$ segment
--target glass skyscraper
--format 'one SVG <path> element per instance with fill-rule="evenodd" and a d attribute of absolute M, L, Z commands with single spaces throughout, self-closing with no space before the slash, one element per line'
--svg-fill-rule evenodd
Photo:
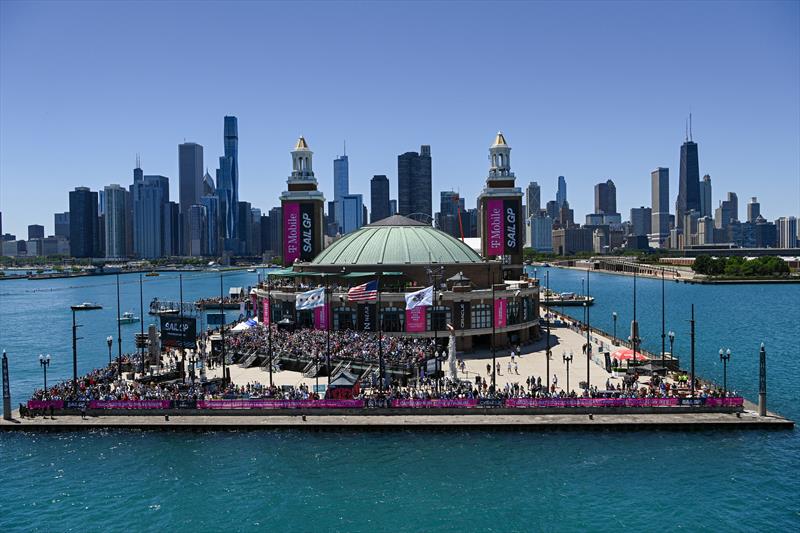
<path fill-rule="evenodd" d="M 405 216 L 422 214 L 428 216 L 428 221 L 433 217 L 432 204 L 432 176 L 431 153 L 429 145 L 422 145 L 419 152 L 406 152 L 398 157 L 398 213 Z"/>
<path fill-rule="evenodd" d="M 224 242 L 224 251 L 238 252 L 240 245 L 237 240 L 246 240 L 246 236 L 240 235 L 237 216 L 238 204 L 238 121 L 236 116 L 224 116 L 224 155 L 219 158 L 219 168 L 217 172 L 217 181 L 216 188 L 219 201 L 219 213 L 220 221 L 218 229 Z"/>
<path fill-rule="evenodd" d="M 348 156 L 345 154 L 335 159 L 333 163 L 334 179 L 334 208 L 335 220 L 338 225 L 340 232 L 344 233 L 343 228 L 343 216 L 344 208 L 343 204 L 344 196 L 349 195 L 349 163 Z"/>

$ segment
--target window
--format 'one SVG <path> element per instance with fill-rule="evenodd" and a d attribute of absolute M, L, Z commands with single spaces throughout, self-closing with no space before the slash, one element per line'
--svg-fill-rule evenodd
<path fill-rule="evenodd" d="M 355 309 L 348 307 L 339 307 L 334 309 L 333 316 L 333 329 L 336 330 L 355 329 L 356 317 L 356 313 Z"/>
<path fill-rule="evenodd" d="M 519 299 L 511 299 L 507 301 L 507 324 L 511 325 L 520 323 L 520 313 L 521 307 Z"/>
<path fill-rule="evenodd" d="M 430 306 L 426 314 L 427 324 L 427 329 L 430 331 L 447 331 L 447 323 L 451 323 L 451 309 L 447 306 Z"/>
<path fill-rule="evenodd" d="M 487 304 L 477 304 L 472 306 L 472 328 L 488 328 L 492 326 L 491 306 Z"/>
<path fill-rule="evenodd" d="M 405 310 L 395 307 L 388 307 L 383 309 L 382 315 L 383 319 L 382 325 L 383 331 L 390 332 L 403 332 L 404 328 Z"/>

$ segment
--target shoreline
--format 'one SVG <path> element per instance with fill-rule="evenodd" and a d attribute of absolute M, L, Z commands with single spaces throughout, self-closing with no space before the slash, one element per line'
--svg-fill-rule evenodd
<path fill-rule="evenodd" d="M 739 278 L 735 279 L 717 278 L 679 278 L 673 275 L 664 277 L 666 281 L 690 284 L 709 285 L 733 285 L 756 284 L 793 284 L 800 283 L 800 277 L 796 278 L 781 278 L 767 279 L 759 278 L 753 279 Z M 599 269 L 594 269 L 589 272 L 594 273 L 633 277 L 633 273 L 621 271 L 614 271 Z M 551 264 L 551 268 L 557 268 L 584 272 L 588 269 L 576 266 L 570 266 Z M 661 276 L 641 273 L 637 273 L 635 277 L 661 280 Z M 658 265 L 653 268 L 660 268 Z M 547 268 L 545 267 L 536 267 L 539 268 Z"/>

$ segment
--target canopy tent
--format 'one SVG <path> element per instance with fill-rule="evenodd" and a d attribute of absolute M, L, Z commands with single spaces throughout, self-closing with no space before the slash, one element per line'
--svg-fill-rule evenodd
<path fill-rule="evenodd" d="M 633 350 L 629 348 L 620 348 L 611 354 L 611 357 L 619 361 L 627 361 L 633 359 Z M 636 354 L 636 360 L 641 361 L 648 360 L 645 356 L 638 351 Z"/>
<path fill-rule="evenodd" d="M 351 399 L 360 392 L 360 386 L 357 375 L 352 374 L 345 370 L 343 370 L 331 380 L 331 381 L 326 392 L 326 399 Z"/>
<path fill-rule="evenodd" d="M 242 322 L 241 322 L 231 329 L 236 332 L 250 329 L 258 325 L 258 320 L 255 318 L 251 318 L 247 320 Z"/>

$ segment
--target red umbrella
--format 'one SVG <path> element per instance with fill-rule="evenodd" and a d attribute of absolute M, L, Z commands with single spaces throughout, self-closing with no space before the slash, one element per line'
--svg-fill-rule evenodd
<path fill-rule="evenodd" d="M 611 357 L 616 360 L 623 361 L 631 360 L 633 357 L 633 350 L 628 348 L 621 348 L 612 353 Z M 636 361 L 643 361 L 647 359 L 646 357 L 639 352 L 636 352 Z"/>

